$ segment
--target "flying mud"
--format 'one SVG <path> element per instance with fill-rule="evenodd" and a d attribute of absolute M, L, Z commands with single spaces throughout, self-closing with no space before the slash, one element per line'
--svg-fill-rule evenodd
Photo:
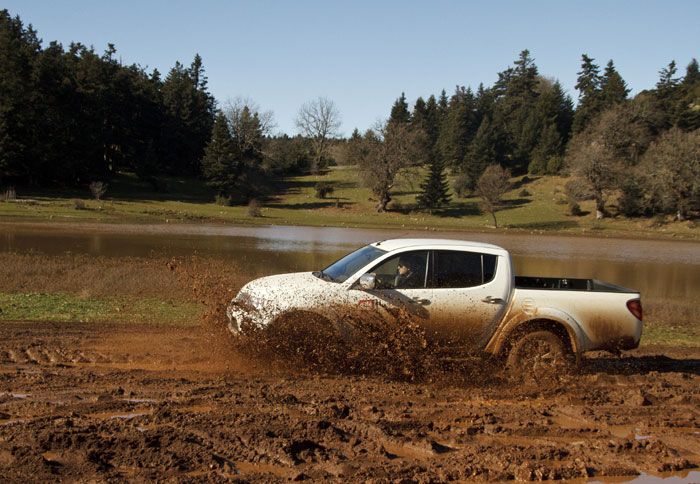
<path fill-rule="evenodd" d="M 326 335 L 298 325 L 282 326 L 277 333 L 255 334 L 236 340 L 226 331 L 223 322 L 225 304 L 246 277 L 206 260 L 161 260 L 161 268 L 209 309 L 205 321 L 193 326 L 146 325 L 124 322 L 103 324 L 14 322 L 0 325 L 0 476 L 6 481 L 46 480 L 85 481 L 129 480 L 252 481 L 324 480 L 392 482 L 470 480 L 632 479 L 640 475 L 675 475 L 687 480 L 700 480 L 700 350 L 650 347 L 617 357 L 601 353 L 585 359 L 579 372 L 543 382 L 521 381 L 503 374 L 497 361 L 444 359 L 419 328 L 409 324 L 368 328 L 358 345 L 340 346 Z"/>

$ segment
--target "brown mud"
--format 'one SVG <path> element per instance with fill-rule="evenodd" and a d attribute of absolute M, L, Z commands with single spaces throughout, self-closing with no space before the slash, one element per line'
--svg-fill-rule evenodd
<path fill-rule="evenodd" d="M 306 350 L 298 352 L 300 332 L 254 335 L 237 341 L 223 328 L 224 305 L 243 281 L 235 270 L 208 259 L 189 258 L 145 263 L 141 268 L 163 292 L 199 301 L 210 309 L 202 323 L 190 327 L 120 323 L 99 324 L 3 323 L 0 327 L 0 477 L 4 481 L 110 481 L 114 480 L 263 481 L 311 480 L 397 482 L 526 480 L 630 478 L 667 473 L 695 477 L 700 460 L 700 349 L 646 348 L 617 357 L 601 354 L 586 358 L 578 374 L 532 382 L 506 376 L 497 362 L 476 359 L 445 361 L 435 352 L 419 328 L 408 324 L 369 327 L 360 343 L 334 352 L 334 342 L 322 333 L 303 341 Z M 93 281 L 114 275 L 114 281 L 139 277 L 101 259 Z M 58 261 L 50 270 L 72 274 L 73 261 Z"/>
<path fill-rule="evenodd" d="M 597 356 L 586 360 L 580 374 L 543 385 L 519 384 L 474 371 L 464 378 L 456 367 L 431 381 L 407 382 L 381 376 L 305 371 L 247 363 L 234 353 L 225 335 L 197 328 L 178 329 L 117 323 L 108 325 L 29 323 L 7 323 L 0 330 L 0 476 L 9 481 L 56 480 L 166 479 L 272 481 L 309 478 L 319 479 L 391 481 L 404 478 L 420 481 L 441 480 L 565 479 L 646 474 L 694 469 L 700 462 L 700 351 L 665 349 L 664 354 L 635 352 L 622 357 Z"/>

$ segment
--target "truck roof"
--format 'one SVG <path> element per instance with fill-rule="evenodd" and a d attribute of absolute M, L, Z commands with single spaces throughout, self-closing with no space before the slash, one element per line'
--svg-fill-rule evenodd
<path fill-rule="evenodd" d="M 376 242 L 370 245 L 389 251 L 393 251 L 410 247 L 429 246 L 448 246 L 454 248 L 463 248 L 486 249 L 506 251 L 501 247 L 491 244 L 472 241 L 457 240 L 451 239 L 421 238 L 401 238 L 399 239 L 390 239 Z"/>

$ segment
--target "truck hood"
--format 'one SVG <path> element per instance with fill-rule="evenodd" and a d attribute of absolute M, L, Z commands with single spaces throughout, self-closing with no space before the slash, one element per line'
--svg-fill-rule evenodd
<path fill-rule="evenodd" d="M 330 296 L 338 290 L 339 284 L 325 281 L 315 276 L 310 272 L 300 272 L 265 277 L 254 280 L 244 286 L 234 300 L 234 302 L 245 303 L 259 310 L 263 309 L 279 311 L 285 309 L 307 304 L 309 297 L 322 299 L 326 296 Z"/>

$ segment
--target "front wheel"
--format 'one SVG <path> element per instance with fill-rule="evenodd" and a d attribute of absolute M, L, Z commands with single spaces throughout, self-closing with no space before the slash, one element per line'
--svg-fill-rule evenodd
<path fill-rule="evenodd" d="M 559 335 L 547 330 L 538 330 L 521 335 L 513 344 L 507 357 L 507 367 L 513 377 L 532 378 L 538 380 L 542 378 L 556 378 L 570 371 L 573 366 L 573 356 L 566 344 Z"/>

